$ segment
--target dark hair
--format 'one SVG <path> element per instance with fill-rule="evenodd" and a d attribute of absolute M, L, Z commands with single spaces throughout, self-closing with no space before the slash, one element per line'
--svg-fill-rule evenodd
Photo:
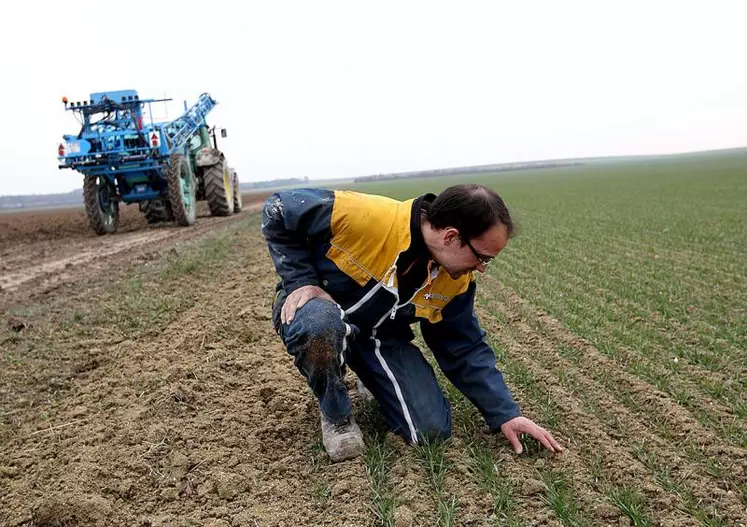
<path fill-rule="evenodd" d="M 433 227 L 440 230 L 448 227 L 452 227 L 458 230 L 461 236 L 469 240 L 481 235 L 494 225 L 499 224 L 506 225 L 510 237 L 514 232 L 514 225 L 507 207 L 500 196 L 494 191 L 486 186 L 475 184 L 459 184 L 447 188 L 434 199 L 426 213 L 426 218 Z"/>

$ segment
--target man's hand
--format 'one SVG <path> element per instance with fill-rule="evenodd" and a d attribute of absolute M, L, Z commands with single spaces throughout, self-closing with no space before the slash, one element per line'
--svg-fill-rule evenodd
<path fill-rule="evenodd" d="M 523 449 L 518 436 L 522 433 L 526 433 L 538 441 L 548 450 L 554 453 L 559 453 L 564 450 L 555 440 L 549 432 L 529 419 L 519 416 L 508 421 L 501 426 L 501 430 L 512 446 L 517 454 L 521 454 Z"/>
<path fill-rule="evenodd" d="M 318 286 L 308 285 L 299 288 L 290 293 L 286 299 L 281 311 L 281 322 L 284 324 L 290 324 L 294 317 L 297 310 L 313 298 L 321 298 L 329 301 L 334 302 L 331 296 Z"/>

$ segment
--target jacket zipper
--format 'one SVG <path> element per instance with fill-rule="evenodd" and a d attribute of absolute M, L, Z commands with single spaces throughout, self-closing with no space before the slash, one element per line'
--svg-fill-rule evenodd
<path fill-rule="evenodd" d="M 396 297 L 395 304 L 393 307 L 389 316 L 390 320 L 394 320 L 396 316 L 397 310 L 411 303 L 414 298 L 424 289 L 429 286 L 432 286 L 432 281 L 439 273 L 439 268 L 437 268 L 429 274 L 428 279 L 419 289 L 417 289 L 408 301 L 402 304 L 398 304 L 399 300 L 399 294 L 395 295 Z M 382 323 L 384 319 L 382 319 L 376 327 Z"/>
<path fill-rule="evenodd" d="M 407 305 L 424 289 L 432 284 L 432 280 L 440 273 L 438 267 L 430 273 L 427 280 L 421 287 L 417 289 L 408 301 L 399 305 L 399 294 L 397 290 L 392 291 L 388 288 L 385 289 L 393 294 L 395 298 L 394 305 L 372 328 L 374 335 L 377 328 L 385 321 L 387 317 L 391 320 L 394 320 L 399 309 Z M 392 277 L 396 276 L 397 266 L 395 263 L 389 270 L 383 279 L 375 284 L 367 294 L 352 306 L 345 311 L 346 316 L 358 310 L 374 296 L 377 291 L 383 287 L 385 280 L 392 280 Z M 401 252 L 396 256 L 399 258 Z"/>

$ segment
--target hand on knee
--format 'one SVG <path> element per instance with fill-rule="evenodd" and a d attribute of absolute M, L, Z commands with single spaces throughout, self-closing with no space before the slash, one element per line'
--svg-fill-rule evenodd
<path fill-rule="evenodd" d="M 281 311 L 281 320 L 283 324 L 290 324 L 293 320 L 297 311 L 313 299 L 322 299 L 336 305 L 331 296 L 318 286 L 308 285 L 299 288 L 290 293 L 286 299 Z"/>

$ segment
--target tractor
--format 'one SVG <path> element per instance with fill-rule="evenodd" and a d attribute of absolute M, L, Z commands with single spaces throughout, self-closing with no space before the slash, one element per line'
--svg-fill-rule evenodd
<path fill-rule="evenodd" d="M 218 104 L 209 94 L 203 93 L 190 109 L 184 103 L 184 114 L 169 122 L 153 122 L 151 105 L 172 99 L 140 99 L 136 90 L 121 90 L 90 94 L 90 100 L 69 102 L 66 96 L 62 99 L 65 109 L 75 113 L 81 125 L 78 135 L 64 135 L 58 149 L 59 168 L 76 170 L 83 175 L 83 194 L 86 213 L 92 229 L 99 235 L 115 233 L 119 225 L 119 204 L 136 204 L 149 223 L 173 221 L 182 226 L 194 225 L 196 219 L 196 202 L 205 199 L 212 215 L 225 216 L 242 211 L 242 199 L 237 171 L 230 167 L 223 152 L 218 149 L 216 128 L 208 128 L 205 117 Z M 149 122 L 144 122 L 144 108 L 148 105 Z M 221 138 L 227 137 L 226 129 L 220 129 Z"/>

